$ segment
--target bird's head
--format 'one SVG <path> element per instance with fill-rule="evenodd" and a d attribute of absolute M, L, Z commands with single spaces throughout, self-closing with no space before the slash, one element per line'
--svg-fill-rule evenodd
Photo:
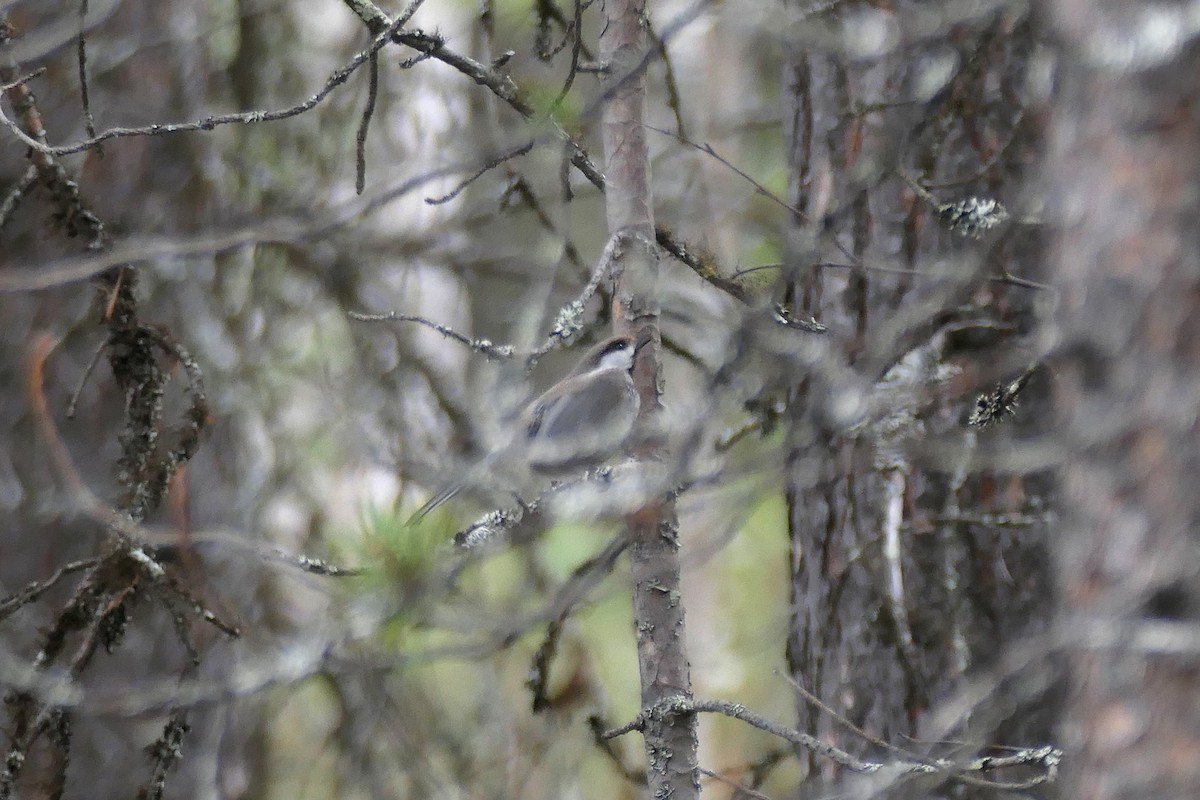
<path fill-rule="evenodd" d="M 621 335 L 610 337 L 596 344 L 582 359 L 574 374 L 583 374 L 595 371 L 612 369 L 631 370 L 637 351 L 651 341 L 651 336 L 647 329 L 635 335 Z"/>
<path fill-rule="evenodd" d="M 588 372 L 611 369 L 628 370 L 632 368 L 635 352 L 635 343 L 633 337 L 623 335 L 611 337 L 599 343 L 590 350 L 581 363 L 581 372 Z"/>

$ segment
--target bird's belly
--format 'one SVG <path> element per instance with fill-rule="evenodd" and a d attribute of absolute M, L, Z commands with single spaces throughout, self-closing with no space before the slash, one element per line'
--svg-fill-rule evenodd
<path fill-rule="evenodd" d="M 548 475 L 560 475 L 603 465 L 610 459 L 620 453 L 633 428 L 632 419 L 629 424 L 617 426 L 603 431 L 593 431 L 589 436 L 571 437 L 570 441 L 537 439 L 531 442 L 528 453 L 528 461 L 530 468 L 537 472 Z"/>

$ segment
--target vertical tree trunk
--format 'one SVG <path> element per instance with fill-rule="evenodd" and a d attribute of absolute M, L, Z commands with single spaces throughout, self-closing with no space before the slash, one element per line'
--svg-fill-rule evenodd
<path fill-rule="evenodd" d="M 643 0 L 607 0 L 600 54 L 610 67 L 604 90 L 611 93 L 603 111 L 602 128 L 606 168 L 606 203 L 609 233 L 623 236 L 615 267 L 614 316 L 618 330 L 628 332 L 651 326 L 655 340 L 643 350 L 634 375 L 642 401 L 643 421 L 652 420 L 661 411 L 657 280 L 658 274 L 648 152 L 644 125 L 644 79 L 638 67 L 646 51 L 645 12 Z M 634 611 L 643 708 L 649 710 L 643 732 L 647 758 L 649 797 L 685 800 L 699 796 L 695 716 L 689 712 L 671 714 L 669 699 L 691 699 L 678 554 L 678 524 L 672 502 L 655 502 L 629 517 L 631 571 L 634 582 Z M 641 455 L 665 459 L 662 450 Z"/>
<path fill-rule="evenodd" d="M 972 198 L 1015 198 L 1039 131 L 1020 91 L 1038 39 L 1031 16 L 1011 9 L 970 18 L 951 37 L 929 36 L 863 56 L 801 25 L 791 29 L 783 72 L 784 140 L 789 182 L 781 304 L 797 318 L 814 317 L 829 328 L 830 356 L 872 383 L 907 350 L 928 353 L 929 362 L 974 371 L 995 363 L 1006 336 L 1029 334 L 1035 293 L 1012 294 L 989 274 L 1028 269 L 1039 243 L 1031 230 L 1012 225 L 991 238 L 964 236 L 945 225 L 938 206 Z M 1001 497 L 989 487 L 993 476 L 907 455 L 880 460 L 881 441 L 874 431 L 832 429 L 820 419 L 827 392 L 814 375 L 790 375 L 787 468 L 784 475 L 791 557 L 791 623 L 786 649 L 788 668 L 796 680 L 853 723 L 892 743 L 926 737 L 928 712 L 973 670 L 986 665 L 1014 639 L 1047 620 L 1044 532 L 1037 524 L 1009 531 L 987 521 L 990 514 L 1026 511 L 1025 495 L 1037 497 L 1049 481 Z M 976 724 L 971 735 L 981 742 L 1045 741 L 1047 704 L 1041 697 Z M 922 389 L 912 442 L 934 432 L 963 437 L 969 397 L 930 384 Z M 873 746 L 803 698 L 797 699 L 799 728 L 856 753 L 871 755 Z M 1006 332 L 990 339 L 952 336 L 948 322 L 984 317 Z M 918 66 L 952 53 L 955 61 L 942 82 L 923 87 Z M 814 784 L 836 782 L 841 767 L 803 752 Z M 856 10 L 883 23 L 906 18 L 896 7 L 857 3 Z M 805 3 L 783 3 L 816 28 L 828 21 Z M 938 261 L 985 264 L 947 276 Z M 999 474 L 1010 485 L 1025 487 L 1026 474 Z M 1021 417 L 1028 436 L 1038 429 L 1035 413 Z M 913 314 L 935 291 L 943 294 L 921 315 Z M 886 414 L 901 404 L 887 399 Z"/>
<path fill-rule="evenodd" d="M 1195 798 L 1200 792 L 1200 657 L 1195 644 L 1200 612 L 1200 493 L 1196 492 L 1200 445 L 1195 409 L 1200 388 L 1200 255 L 1200 51 L 1194 43 L 1177 53 L 1136 36 L 1150 29 L 1152 8 L 1113 2 L 1055 2 L 1064 42 L 1061 78 L 1062 93 L 1047 166 L 1054 190 L 1057 236 L 1052 254 L 1064 289 L 1058 324 L 1069 361 L 1061 373 L 1062 401 L 1068 416 L 1065 435 L 1072 458 L 1065 472 L 1066 529 L 1058 547 L 1063 628 L 1072 639 L 1072 698 L 1063 741 L 1073 757 L 1065 795 L 1086 800 L 1106 798 Z"/>

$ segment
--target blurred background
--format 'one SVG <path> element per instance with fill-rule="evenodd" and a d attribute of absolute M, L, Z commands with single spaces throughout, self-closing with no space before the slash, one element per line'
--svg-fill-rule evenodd
<path fill-rule="evenodd" d="M 187 677 L 178 614 L 147 590 L 123 600 L 122 639 L 79 674 L 69 753 L 40 742 L 21 771 L 18 796 L 51 796 L 67 759 L 61 797 L 128 796 L 147 786 L 157 760 L 146 753 L 177 701 L 193 705 L 167 797 L 637 798 L 644 756 L 636 736 L 597 747 L 587 720 L 612 728 L 639 711 L 628 570 L 620 560 L 564 604 L 582 566 L 618 535 L 616 523 L 560 520 L 518 545 L 496 547 L 454 571 L 454 535 L 489 508 L 467 494 L 409 528 L 408 515 L 481 456 L 523 400 L 555 381 L 610 325 L 605 292 L 586 303 L 580 334 L 526 373 L 519 360 L 494 360 L 419 323 L 355 321 L 350 313 L 412 315 L 528 353 L 545 341 L 560 310 L 581 292 L 608 239 L 602 193 L 568 160 L 567 135 L 603 170 L 597 122 L 600 4 L 544 0 L 427 0 L 407 24 L 476 67 L 396 45 L 379 50 L 377 92 L 364 63 L 311 108 L 286 118 L 170 134 L 121 136 L 56 159 L 135 273 L 138 314 L 186 348 L 203 374 L 208 418 L 197 449 L 137 531 L 189 595 L 242 632 L 233 640 L 198 617 L 184 615 L 201 662 Z M 799 694 L 793 680 L 871 734 L 924 754 L 1048 743 L 1062 687 L 1049 673 L 989 697 L 948 727 L 931 726 L 931 711 L 996 663 L 1005 646 L 1047 626 L 1050 563 L 1045 534 L 1053 488 L 1044 462 L 967 467 L 972 446 L 989 453 L 1043 434 L 1053 417 L 1040 323 L 1057 300 L 1041 262 L 1039 163 L 1054 69 L 1043 21 L 1024 3 L 662 1 L 650 4 L 649 21 L 664 54 L 646 67 L 655 218 L 692 261 L 662 255 L 666 429 L 694 487 L 680 497 L 684 597 L 695 695 L 728 699 L 865 756 L 883 753 Z M 30 147 L 0 130 L 0 223 L 0 596 L 8 597 L 70 562 L 103 554 L 113 532 L 80 504 L 47 442 L 47 415 L 79 479 L 104 506 L 121 505 L 124 393 L 111 374 L 105 320 L 115 289 L 78 267 L 86 248 L 46 186 L 26 180 Z M 89 1 L 84 7 L 88 101 L 96 132 L 290 108 L 310 98 L 372 41 L 370 4 L 333 0 Z M 0 2 L 10 28 L 5 115 L 21 119 L 11 83 L 25 77 L 51 146 L 89 138 L 80 84 L 80 3 Z M 739 797 L 735 782 L 778 798 L 841 776 L 835 765 L 727 718 L 701 719 L 704 797 Z M 71 575 L 0 620 L 5 683 L 17 687 L 79 583 Z M 1021 377 L 1022 412 L 986 429 L 967 425 L 978 398 Z M 163 436 L 180 424 L 192 398 L 182 364 L 164 356 Z M 529 681 L 553 641 L 544 709 L 534 712 Z M 926 784 L 887 791 L 959 798 L 984 789 Z M 528 114 L 475 79 L 509 75 Z M 301 554 L 364 574 L 317 575 L 296 563 Z M 360 194 L 356 143 L 369 104 Z M 888 372 L 912 353 L 917 375 Z M 380 3 L 389 21 L 406 7 Z"/>

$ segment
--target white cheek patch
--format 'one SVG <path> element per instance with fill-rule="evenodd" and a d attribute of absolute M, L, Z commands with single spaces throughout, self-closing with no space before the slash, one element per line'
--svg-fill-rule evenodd
<path fill-rule="evenodd" d="M 599 363 L 599 368 L 604 369 L 611 369 L 615 368 L 624 369 L 630 369 L 633 359 L 633 353 L 632 348 L 625 347 L 620 349 L 611 351 L 602 356 Z"/>

